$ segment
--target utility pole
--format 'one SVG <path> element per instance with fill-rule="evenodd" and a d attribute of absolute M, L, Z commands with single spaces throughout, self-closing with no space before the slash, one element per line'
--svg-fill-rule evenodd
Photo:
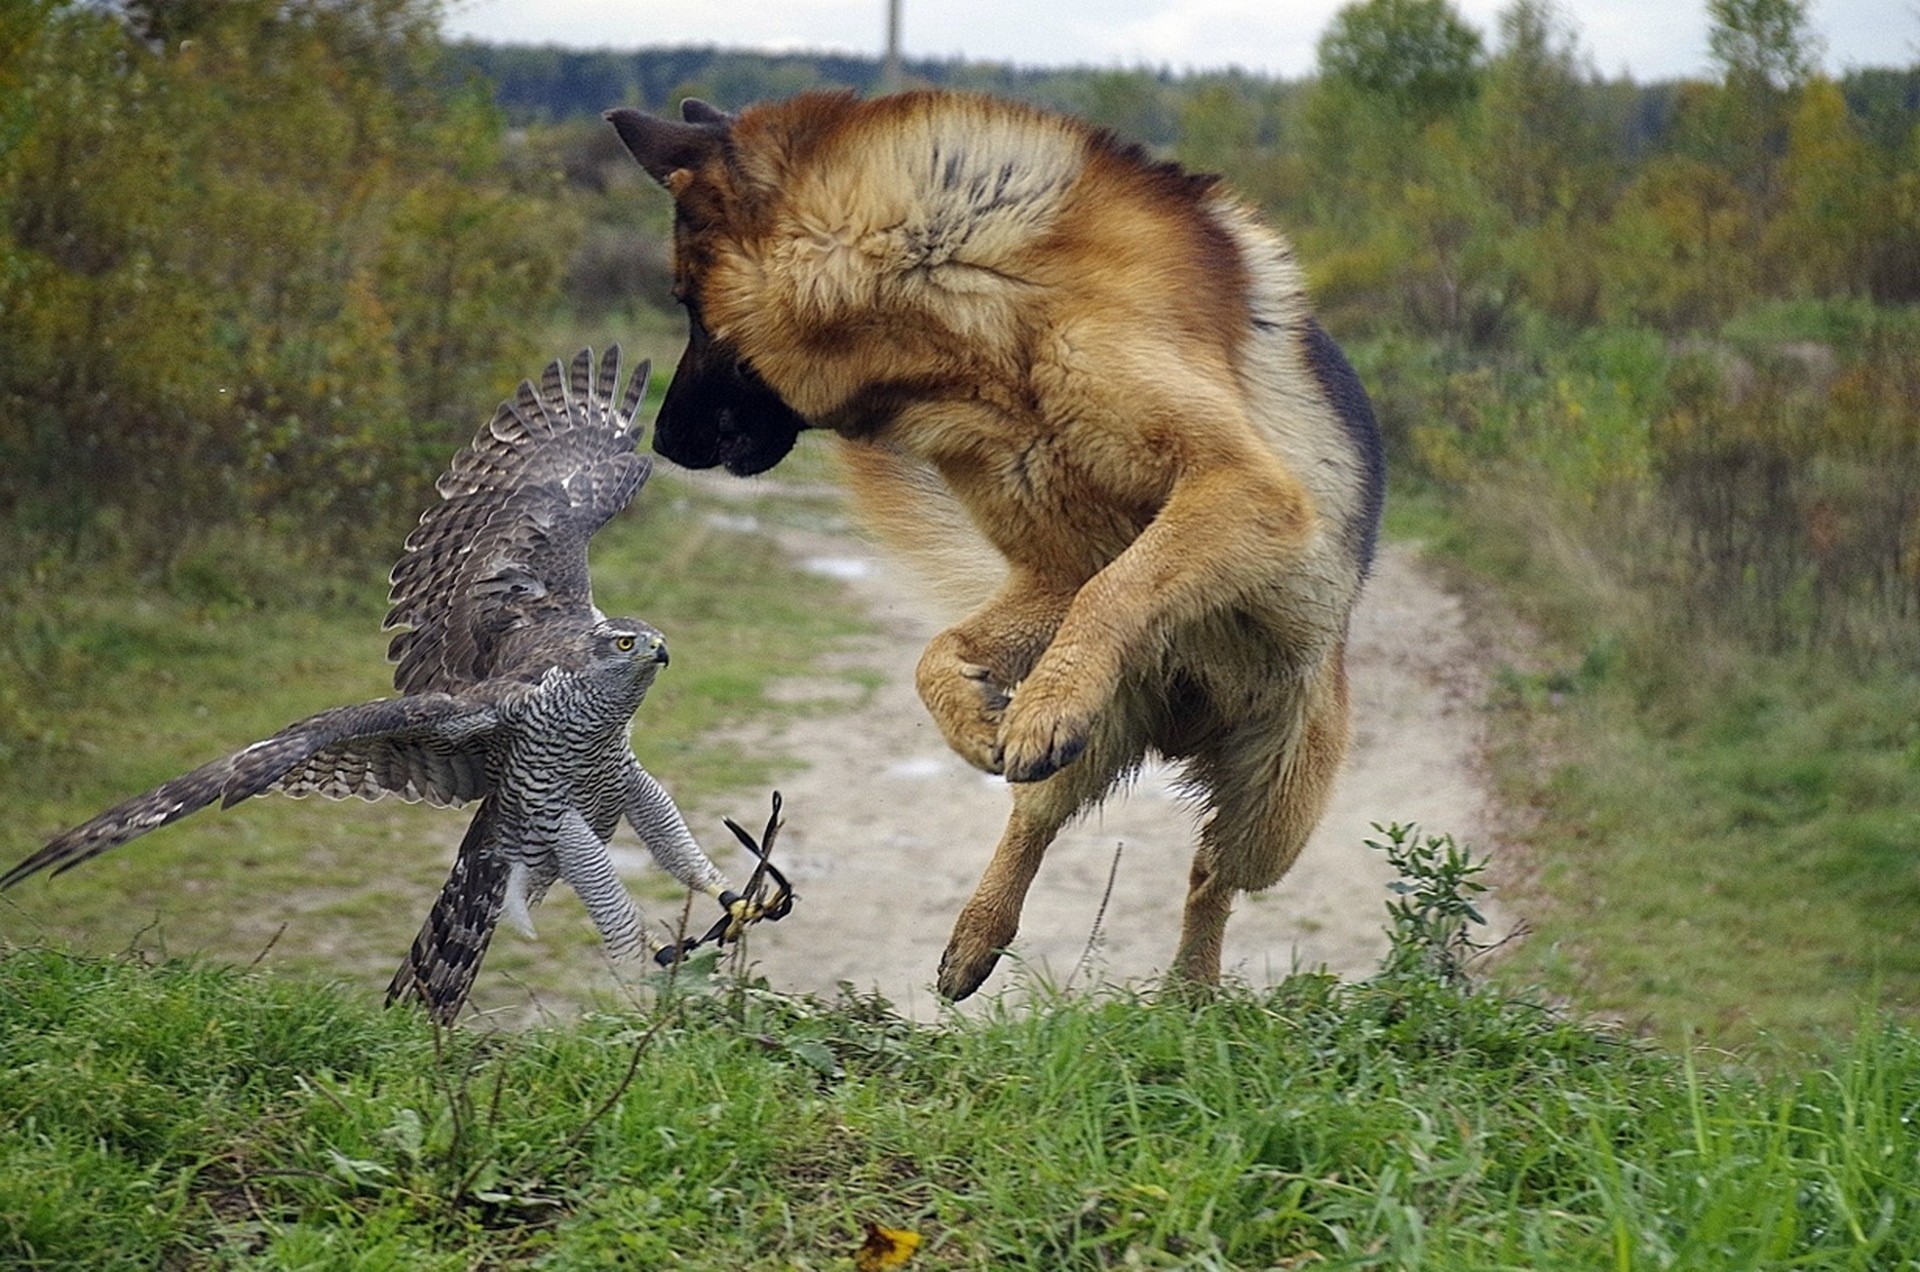
<path fill-rule="evenodd" d="M 902 0 L 887 0 L 886 44 L 880 83 L 880 91 L 882 95 L 897 93 L 902 87 L 900 40 Z"/>

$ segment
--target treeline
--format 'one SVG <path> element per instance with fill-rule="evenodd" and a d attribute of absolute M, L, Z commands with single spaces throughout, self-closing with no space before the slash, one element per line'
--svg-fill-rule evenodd
<path fill-rule="evenodd" d="M 470 70 L 491 87 L 495 101 L 517 125 L 597 117 L 608 107 L 627 104 L 665 108 L 689 93 L 702 93 L 731 108 L 820 88 L 850 89 L 867 96 L 881 89 L 881 65 L 876 59 L 834 54 L 767 54 L 696 47 L 647 49 L 630 52 L 568 50 L 553 46 L 511 46 L 462 41 L 449 46 L 450 62 Z M 998 64 L 909 59 L 901 67 L 908 83 L 1016 96 L 1055 109 L 1074 110 L 1084 106 L 1089 71 L 1025 69 Z M 1124 75 L 1173 87 L 1178 82 L 1170 75 Z M 1154 134 L 1143 140 L 1167 140 Z"/>
<path fill-rule="evenodd" d="M 877 58 L 825 53 L 762 53 L 706 47 L 645 48 L 631 51 L 566 49 L 558 46 L 496 45 L 464 40 L 449 45 L 449 66 L 482 79 L 511 124 L 545 124 L 595 117 L 612 105 L 628 104 L 668 110 L 686 95 L 703 95 L 731 109 L 815 89 L 847 89 L 867 96 L 880 90 L 883 68 Z M 901 65 L 905 85 L 993 93 L 1088 117 L 1155 146 L 1171 147 L 1181 142 L 1184 106 L 1197 93 L 1222 90 L 1245 100 L 1299 101 L 1315 81 L 1286 81 L 1235 71 L 1173 73 L 1170 69 L 1042 68 L 953 60 L 907 58 Z M 1685 82 L 1637 83 L 1629 79 L 1606 80 L 1583 66 L 1584 91 L 1596 99 L 1596 111 L 1611 120 L 1623 155 L 1636 155 L 1657 147 L 1672 123 L 1678 99 L 1688 91 Z M 1849 70 L 1837 79 L 1852 113 L 1866 131 L 1884 142 L 1897 142 L 1920 116 L 1920 69 L 1864 68 Z"/>
<path fill-rule="evenodd" d="M 1771 649 L 1812 649 L 1920 666 L 1920 205 L 1920 71 L 1858 73 L 1842 84 L 1814 71 L 1804 7 L 1791 0 L 1708 0 L 1716 78 L 1671 86 L 1657 128 L 1629 146 L 1617 87 L 1595 82 L 1573 26 L 1544 0 L 1519 0 L 1504 11 L 1490 51 L 1442 0 L 1362 0 L 1340 12 L 1320 44 L 1321 73 L 1301 102 L 1292 144 L 1269 150 L 1245 143 L 1251 129 L 1222 98 L 1210 134 L 1182 136 L 1181 154 L 1233 173 L 1298 231 L 1323 309 L 1335 331 L 1366 338 L 1369 369 L 1405 473 L 1467 495 L 1503 490 L 1535 505 L 1541 533 L 1583 532 L 1589 553 L 1670 618 L 1670 637 L 1705 628 Z"/>
<path fill-rule="evenodd" d="M 1803 0 L 1710 0 L 1712 76 L 1648 87 L 1598 76 L 1573 23 L 1549 0 L 1514 0 L 1488 37 L 1442 0 L 1356 0 L 1328 26 L 1310 79 L 908 63 L 908 81 L 996 91 L 1076 113 L 1229 179 L 1299 240 L 1323 316 L 1365 365 L 1404 476 L 1450 491 L 1513 481 L 1600 516 L 1621 569 L 1647 576 L 1773 646 L 1837 647 L 1920 662 L 1920 321 L 1920 67 L 1818 74 Z M 446 455 L 503 385 L 552 354 L 538 334 L 558 307 L 666 305 L 668 209 L 596 117 L 615 101 L 665 109 L 692 93 L 730 107 L 817 86 L 875 89 L 872 60 L 671 50 L 596 54 L 441 43 L 434 0 L 239 0 L 218 4 L 22 0 L 0 10 L 0 521 L 8 530 L 0 581 L 41 552 L 122 548 L 160 565 L 209 524 L 285 525 L 300 538 L 390 544 Z"/>
<path fill-rule="evenodd" d="M 1708 258 L 1697 272 L 1726 273 L 1718 295 L 1699 295 L 1701 279 L 1648 278 L 1649 267 L 1611 271 L 1613 292 L 1645 292 L 1629 309 L 1661 326 L 1698 326 L 1822 270 L 1848 274 L 1809 280 L 1892 301 L 1920 300 L 1920 255 L 1901 208 L 1911 192 L 1898 180 L 1920 162 L 1920 67 L 1854 69 L 1834 81 L 1812 74 L 1806 59 L 1814 34 L 1802 25 L 1773 36 L 1772 46 L 1732 52 L 1719 80 L 1641 84 L 1598 77 L 1573 25 L 1549 0 L 1523 0 L 1504 13 L 1492 49 L 1441 0 L 1364 0 L 1348 7 L 1323 43 L 1321 74 L 1295 84 L 1229 72 L 1177 76 L 1161 70 L 1045 70 L 930 60 L 905 63 L 907 84 L 994 92 L 1071 112 L 1163 149 L 1195 167 L 1217 169 L 1296 228 L 1329 227 L 1345 265 L 1321 281 L 1337 291 L 1376 269 L 1355 245 L 1353 216 L 1393 217 L 1407 187 L 1431 188 L 1442 178 L 1475 188 L 1434 211 L 1471 215 L 1476 197 L 1514 222 L 1610 222 L 1622 213 L 1624 245 Z M 458 42 L 448 59 L 486 83 L 508 118 L 522 125 L 596 119 L 607 106 L 625 103 L 666 111 L 691 94 L 731 108 L 821 87 L 877 92 L 879 62 L 844 55 L 739 53 L 707 48 L 586 51 Z M 1598 281 L 1591 278 L 1555 285 L 1524 279 L 1548 306 L 1581 323 L 1604 316 Z M 1770 271 L 1752 232 L 1789 205 L 1798 219 L 1774 225 L 1774 248 L 1796 260 L 1789 276 Z M 1705 226 L 1695 243 L 1662 222 L 1691 219 Z M 1363 305 L 1362 319 L 1405 317 Z"/>

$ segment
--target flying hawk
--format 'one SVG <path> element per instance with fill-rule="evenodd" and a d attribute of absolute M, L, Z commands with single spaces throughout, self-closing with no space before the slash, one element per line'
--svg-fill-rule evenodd
<path fill-rule="evenodd" d="M 390 649 L 399 697 L 329 709 L 123 803 L 64 833 L 0 877 L 2 890 L 45 868 L 55 874 L 205 807 L 267 793 L 420 800 L 445 807 L 479 801 L 445 885 L 388 989 L 388 1001 L 417 1000 L 442 1023 L 459 1014 L 501 914 L 530 936 L 530 912 L 557 878 L 574 888 L 616 960 L 649 953 L 669 962 L 691 942 L 668 943 L 649 932 L 615 869 L 606 843 L 624 816 L 661 865 L 687 887 L 717 897 L 728 913 L 715 932 L 728 938 L 753 919 L 783 915 L 788 897 L 765 909 L 735 892 L 699 846 L 669 794 L 638 764 L 628 739 L 632 718 L 668 655 L 662 634 L 639 619 L 606 617 L 593 605 L 588 568 L 589 538 L 628 503 L 651 473 L 634 419 L 650 368 L 642 362 L 617 402 L 620 351 L 615 345 L 595 367 L 590 349 L 548 367 L 539 389 L 525 381 L 436 482 L 442 501 L 424 513 L 391 574 Z"/>

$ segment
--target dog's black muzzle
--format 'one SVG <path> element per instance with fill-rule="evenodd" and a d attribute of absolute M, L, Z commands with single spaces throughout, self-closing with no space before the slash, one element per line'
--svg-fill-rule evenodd
<path fill-rule="evenodd" d="M 725 344 L 715 341 L 697 319 L 690 319 L 689 342 L 667 391 L 656 422 L 653 445 L 657 452 L 682 467 L 704 469 L 721 466 L 736 476 L 750 476 L 771 469 L 789 453 L 807 422 Z"/>

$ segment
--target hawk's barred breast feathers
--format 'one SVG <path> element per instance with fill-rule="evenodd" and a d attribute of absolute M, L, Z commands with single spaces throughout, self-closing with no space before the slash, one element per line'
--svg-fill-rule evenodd
<path fill-rule="evenodd" d="M 663 867 L 684 885 L 722 899 L 733 895 L 664 790 L 636 761 L 629 738 L 632 719 L 667 655 L 664 637 L 640 620 L 604 617 L 593 605 L 587 560 L 590 537 L 628 504 L 650 473 L 636 421 L 649 374 L 643 362 L 618 398 L 619 352 L 615 346 L 596 365 L 590 350 L 548 368 L 538 389 L 526 381 L 458 454 L 436 485 L 443 500 L 424 513 L 392 575 L 387 628 L 403 627 L 390 646 L 399 697 L 328 709 L 127 801 L 62 834 L 0 877 L 4 889 L 41 870 L 62 871 L 218 801 L 224 806 L 264 793 L 418 800 L 449 806 L 479 801 L 448 878 L 388 991 L 389 999 L 417 999 L 438 1019 L 450 1022 L 462 1007 L 503 910 L 522 919 L 556 879 L 579 892 L 611 955 L 624 958 L 656 944 L 614 868 L 606 843 L 624 817 Z"/>

